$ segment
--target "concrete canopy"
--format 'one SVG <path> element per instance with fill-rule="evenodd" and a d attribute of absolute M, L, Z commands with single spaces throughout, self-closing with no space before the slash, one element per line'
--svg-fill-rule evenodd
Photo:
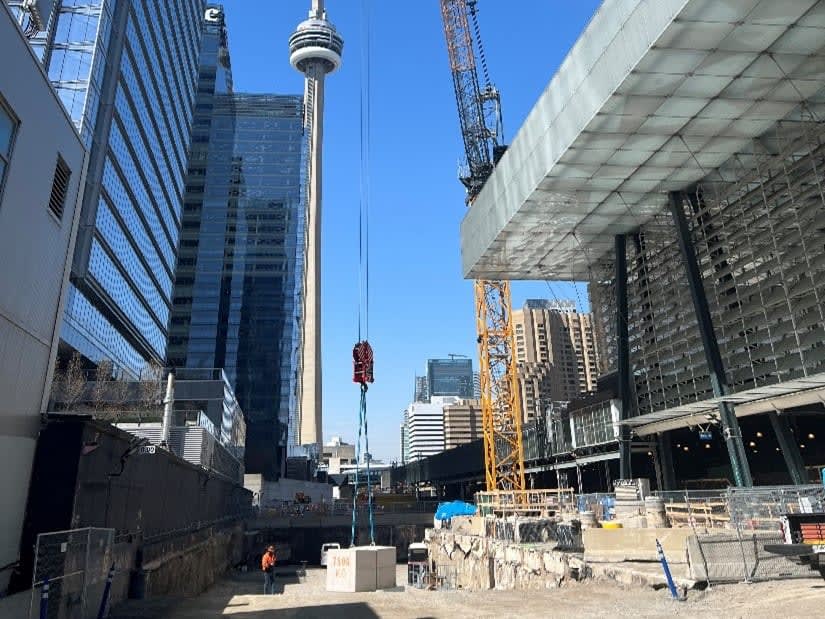
<path fill-rule="evenodd" d="M 605 0 L 539 99 L 461 225 L 463 272 L 467 278 L 506 279 L 589 279 L 589 266 L 613 249 L 613 235 L 633 231 L 666 208 L 668 191 L 685 189 L 703 179 L 808 100 L 820 96 L 825 80 L 825 0 Z"/>

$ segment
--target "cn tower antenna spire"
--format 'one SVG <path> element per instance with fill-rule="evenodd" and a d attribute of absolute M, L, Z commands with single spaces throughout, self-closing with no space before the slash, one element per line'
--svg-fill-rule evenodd
<path fill-rule="evenodd" d="M 311 0 L 311 8 L 308 19 L 300 23 L 289 39 L 290 64 L 305 76 L 304 125 L 306 140 L 306 235 L 304 269 L 303 322 L 299 386 L 299 413 L 297 435 L 298 444 L 320 446 L 322 441 L 321 358 L 321 276 L 322 164 L 324 89 L 325 76 L 340 68 L 343 40 L 332 23 L 327 21 L 324 0 Z"/>

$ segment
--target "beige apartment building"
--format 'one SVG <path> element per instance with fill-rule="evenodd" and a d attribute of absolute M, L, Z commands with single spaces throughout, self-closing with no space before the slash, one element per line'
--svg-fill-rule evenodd
<path fill-rule="evenodd" d="M 444 423 L 444 437 L 445 449 L 451 449 L 475 440 L 482 438 L 482 416 L 480 399 L 466 399 L 453 404 L 448 404 L 443 407 Z"/>
<path fill-rule="evenodd" d="M 570 401 L 595 390 L 598 373 L 598 362 L 599 350 L 593 332 L 593 319 L 591 313 L 579 313 L 572 301 L 526 300 L 524 308 L 513 311 L 513 320 L 522 407 L 525 422 L 533 421 L 539 411 L 555 401 Z"/>

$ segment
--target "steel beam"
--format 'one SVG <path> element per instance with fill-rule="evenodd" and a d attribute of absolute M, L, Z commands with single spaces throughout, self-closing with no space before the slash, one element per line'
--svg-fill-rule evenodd
<path fill-rule="evenodd" d="M 790 429 L 787 417 L 784 415 L 781 416 L 775 412 L 770 412 L 768 415 L 784 459 L 794 485 L 803 485 L 808 483 L 807 474 L 798 444 Z"/>
<path fill-rule="evenodd" d="M 620 420 L 626 420 L 629 416 L 631 405 L 629 344 L 628 337 L 628 325 L 626 235 L 615 235 L 615 249 L 616 253 L 615 264 L 616 322 L 618 390 L 618 396 L 621 403 Z M 619 472 L 619 479 L 632 479 L 630 431 L 627 425 L 620 425 L 619 448 L 620 459 Z"/>
<path fill-rule="evenodd" d="M 681 253 L 710 376 L 711 386 L 715 397 L 721 397 L 730 393 L 721 357 L 693 244 L 683 207 L 683 195 L 679 192 L 670 192 L 669 197 L 669 206 L 677 232 L 677 238 Z M 751 487 L 753 483 L 739 425 L 732 405 L 722 402 L 719 406 L 722 429 L 728 452 L 736 486 Z"/>

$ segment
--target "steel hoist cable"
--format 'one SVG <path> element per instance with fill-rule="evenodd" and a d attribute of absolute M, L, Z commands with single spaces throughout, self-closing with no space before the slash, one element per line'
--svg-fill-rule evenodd
<path fill-rule="evenodd" d="M 370 41 L 371 35 L 370 12 L 370 0 L 361 0 L 361 38 L 360 143 L 360 180 L 358 248 L 359 265 L 358 274 L 358 309 L 357 342 L 353 349 L 353 382 L 360 384 L 360 396 L 356 453 L 355 481 L 353 495 L 351 533 L 351 546 L 356 546 L 357 537 L 358 499 L 360 482 L 361 450 L 363 440 L 366 469 L 366 488 L 370 543 L 375 546 L 374 507 L 373 486 L 371 478 L 371 455 L 369 451 L 369 442 L 367 412 L 367 398 L 368 384 L 374 382 L 373 369 L 373 350 L 368 342 L 369 328 L 369 212 L 370 182 L 369 174 L 370 162 L 370 103 L 371 97 L 370 74 Z"/>

